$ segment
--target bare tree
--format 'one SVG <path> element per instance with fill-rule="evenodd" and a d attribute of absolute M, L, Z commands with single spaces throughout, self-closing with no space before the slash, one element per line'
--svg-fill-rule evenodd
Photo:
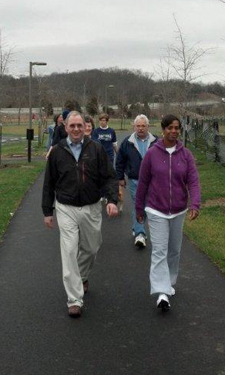
<path fill-rule="evenodd" d="M 171 51 L 169 47 L 167 47 L 166 53 L 164 57 L 160 59 L 160 63 L 157 66 L 155 70 L 155 74 L 159 77 L 159 81 L 158 81 L 156 93 L 153 98 L 154 98 L 153 104 L 154 102 L 155 104 L 155 98 L 157 97 L 161 98 L 162 106 L 162 113 L 165 113 L 169 111 L 170 105 L 174 100 L 173 93 L 172 75 L 171 72 L 172 68 L 171 57 Z"/>
<path fill-rule="evenodd" d="M 9 66 L 12 63 L 14 54 L 15 54 L 15 47 L 7 44 L 2 34 L 2 30 L 0 28 L 0 75 L 1 77 L 8 72 Z"/>
<path fill-rule="evenodd" d="M 205 74 L 201 72 L 201 68 L 200 64 L 203 57 L 213 49 L 204 49 L 200 47 L 198 42 L 193 45 L 189 46 L 174 14 L 173 16 L 176 28 L 177 39 L 177 43 L 169 46 L 170 56 L 170 62 L 175 74 L 175 77 L 182 82 L 181 89 L 179 95 L 180 96 L 179 100 L 182 104 L 183 110 L 186 115 L 187 104 L 188 98 L 189 100 L 190 83 L 195 80 L 205 75 Z"/>
<path fill-rule="evenodd" d="M 199 46 L 199 42 L 190 46 L 185 37 L 179 25 L 175 15 L 173 15 L 176 28 L 176 43 L 167 46 L 166 54 L 163 58 L 160 64 L 159 75 L 163 84 L 161 86 L 161 94 L 166 107 L 168 107 L 168 103 L 172 101 L 179 103 L 180 107 L 179 111 L 182 115 L 186 115 L 187 111 L 187 104 L 190 99 L 190 95 L 191 83 L 195 80 L 205 75 L 202 71 L 200 64 L 204 56 L 209 53 L 212 49 L 204 49 Z"/>
<path fill-rule="evenodd" d="M 174 14 L 174 19 L 176 27 L 177 39 L 178 42 L 177 45 L 171 45 L 170 48 L 172 60 L 171 58 L 171 64 L 176 73 L 178 78 L 179 78 L 184 82 L 190 82 L 198 78 L 203 76 L 205 74 L 199 74 L 199 64 L 204 55 L 209 52 L 209 49 L 203 49 L 197 45 L 199 44 L 197 43 L 189 47 Z"/>
<path fill-rule="evenodd" d="M 0 28 L 0 123 L 1 121 L 1 117 L 2 117 L 1 113 L 2 103 L 5 93 L 4 92 L 3 78 L 4 76 L 8 71 L 10 63 L 13 61 L 13 56 L 15 52 L 14 49 L 14 47 L 8 45 L 2 35 L 2 31 Z"/>

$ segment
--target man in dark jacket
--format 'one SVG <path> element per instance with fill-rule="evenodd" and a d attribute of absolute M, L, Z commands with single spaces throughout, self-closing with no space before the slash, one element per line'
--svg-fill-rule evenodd
<path fill-rule="evenodd" d="M 69 113 L 66 120 L 65 127 L 68 137 L 60 141 L 57 145 L 52 148 L 47 164 L 43 189 L 42 209 L 45 217 L 44 220 L 47 227 L 52 229 L 53 223 L 53 208 L 55 199 L 56 214 L 60 232 L 60 239 L 63 273 L 63 279 L 64 285 L 68 298 L 68 312 L 71 317 L 77 317 L 81 315 L 81 309 L 83 305 L 83 296 L 88 288 L 88 277 L 99 249 L 102 241 L 101 232 L 102 215 L 101 214 L 100 191 L 103 187 L 108 202 L 106 210 L 109 217 L 117 216 L 118 183 L 114 169 L 104 149 L 101 144 L 93 141 L 84 135 L 85 127 L 85 123 L 83 117 L 75 111 Z"/>
<path fill-rule="evenodd" d="M 119 149 L 117 157 L 116 166 L 116 170 L 119 181 L 120 186 L 125 187 L 125 174 L 127 175 L 128 179 L 130 193 L 133 205 L 132 215 L 133 223 L 132 228 L 135 239 L 134 244 L 140 248 L 146 247 L 146 234 L 145 230 L 144 223 L 141 224 L 137 222 L 136 218 L 135 209 L 135 199 L 138 181 L 140 167 L 143 159 L 147 151 L 156 141 L 157 137 L 153 135 L 149 132 L 149 121 L 146 116 L 141 114 L 136 117 L 134 121 L 134 133 L 124 139 Z"/>

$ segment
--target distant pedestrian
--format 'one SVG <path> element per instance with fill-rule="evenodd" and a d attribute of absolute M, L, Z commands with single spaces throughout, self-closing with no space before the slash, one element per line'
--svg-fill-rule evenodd
<path fill-rule="evenodd" d="M 60 239 L 64 286 L 68 297 L 68 314 L 72 317 L 80 317 L 83 304 L 83 295 L 87 292 L 89 284 L 89 275 L 102 241 L 101 231 L 102 215 L 102 206 L 100 200 L 100 189 L 104 188 L 107 201 L 106 210 L 109 217 L 117 216 L 118 184 L 115 171 L 104 149 L 101 144 L 84 135 L 85 129 L 85 123 L 83 118 L 78 112 L 72 111 L 68 115 L 65 121 L 65 129 L 68 135 L 52 148 L 47 164 L 43 189 L 42 205 L 45 223 L 48 228 L 52 228 L 53 222 L 53 206 L 56 198 L 56 214 L 60 232 Z"/>
<path fill-rule="evenodd" d="M 157 303 L 157 307 L 167 312 L 170 308 L 169 297 L 175 294 L 174 287 L 177 281 L 182 240 L 183 225 L 187 210 L 188 200 L 190 197 L 190 211 L 189 216 L 190 220 L 194 220 L 199 215 L 200 201 L 200 193 L 199 180 L 194 158 L 190 151 L 178 140 L 180 134 L 181 124 L 180 120 L 176 116 L 168 115 L 163 118 L 161 123 L 163 134 L 163 139 L 159 139 L 155 145 L 148 151 L 142 163 L 139 175 L 139 181 L 136 196 L 136 215 L 139 223 L 143 223 L 145 212 L 147 213 L 152 247 L 150 275 L 151 294 L 158 296 Z"/>
<path fill-rule="evenodd" d="M 116 134 L 114 129 L 108 126 L 109 116 L 108 114 L 104 113 L 103 113 L 99 115 L 100 126 L 93 131 L 92 135 L 92 139 L 100 142 L 105 149 L 109 157 L 113 165 L 114 163 L 114 156 L 117 151 L 117 141 Z"/>
<path fill-rule="evenodd" d="M 62 114 L 57 114 L 55 115 L 54 116 L 54 120 L 53 124 L 49 125 L 47 129 L 48 138 L 46 147 L 47 149 L 48 152 L 51 146 L 52 146 L 53 136 L 54 132 L 59 125 L 62 124 L 63 120 Z"/>
<path fill-rule="evenodd" d="M 158 138 L 149 132 L 149 120 L 145 115 L 141 114 L 136 117 L 134 121 L 134 131 L 131 135 L 126 137 L 121 144 L 118 153 L 116 163 L 116 170 L 119 181 L 120 188 L 126 187 L 125 174 L 126 174 L 128 178 L 128 183 L 131 197 L 132 201 L 132 230 L 134 238 L 134 243 L 138 248 L 142 248 L 146 247 L 146 233 L 144 223 L 140 223 L 136 221 L 135 206 L 135 200 L 136 192 L 139 176 L 139 172 L 142 161 L 147 151 L 156 141 Z"/>
<path fill-rule="evenodd" d="M 63 120 L 63 121 L 55 130 L 53 136 L 52 146 L 55 146 L 61 140 L 68 137 L 66 136 L 68 135 L 65 129 L 65 121 L 67 117 L 70 112 L 69 110 L 64 110 L 62 114 Z"/>
<path fill-rule="evenodd" d="M 52 140 L 52 144 L 46 156 L 46 158 L 47 160 L 49 156 L 53 147 L 57 144 L 58 144 L 60 140 L 67 138 L 68 135 L 65 129 L 65 122 L 67 117 L 70 112 L 69 110 L 64 110 L 62 114 L 62 123 L 55 127 Z M 77 113 L 79 113 L 78 111 Z"/>

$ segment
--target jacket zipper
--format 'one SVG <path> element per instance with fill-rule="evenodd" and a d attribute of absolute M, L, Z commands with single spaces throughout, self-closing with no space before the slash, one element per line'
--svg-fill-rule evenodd
<path fill-rule="evenodd" d="M 172 199 L 172 188 L 171 177 L 172 171 L 171 166 L 172 154 L 168 155 L 170 156 L 169 163 L 169 178 L 170 194 L 170 208 L 169 212 L 170 210 L 169 214 L 171 215 Z"/>
<path fill-rule="evenodd" d="M 76 167 L 77 178 L 78 186 L 79 184 L 79 166 L 78 162 L 76 162 L 76 165 L 77 169 Z"/>
<path fill-rule="evenodd" d="M 85 172 L 84 174 L 85 170 L 85 164 L 83 161 L 82 166 L 82 180 L 84 184 L 85 182 Z"/>

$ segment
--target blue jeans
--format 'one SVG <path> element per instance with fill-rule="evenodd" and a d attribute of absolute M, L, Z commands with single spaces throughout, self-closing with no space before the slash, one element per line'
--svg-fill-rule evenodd
<path fill-rule="evenodd" d="M 142 224 L 138 223 L 136 219 L 135 204 L 136 193 L 138 182 L 139 181 L 135 180 L 129 179 L 128 181 L 130 193 L 132 201 L 132 229 L 135 233 L 135 238 L 138 234 L 142 233 L 146 236 L 146 232 L 144 227 L 144 223 Z"/>

